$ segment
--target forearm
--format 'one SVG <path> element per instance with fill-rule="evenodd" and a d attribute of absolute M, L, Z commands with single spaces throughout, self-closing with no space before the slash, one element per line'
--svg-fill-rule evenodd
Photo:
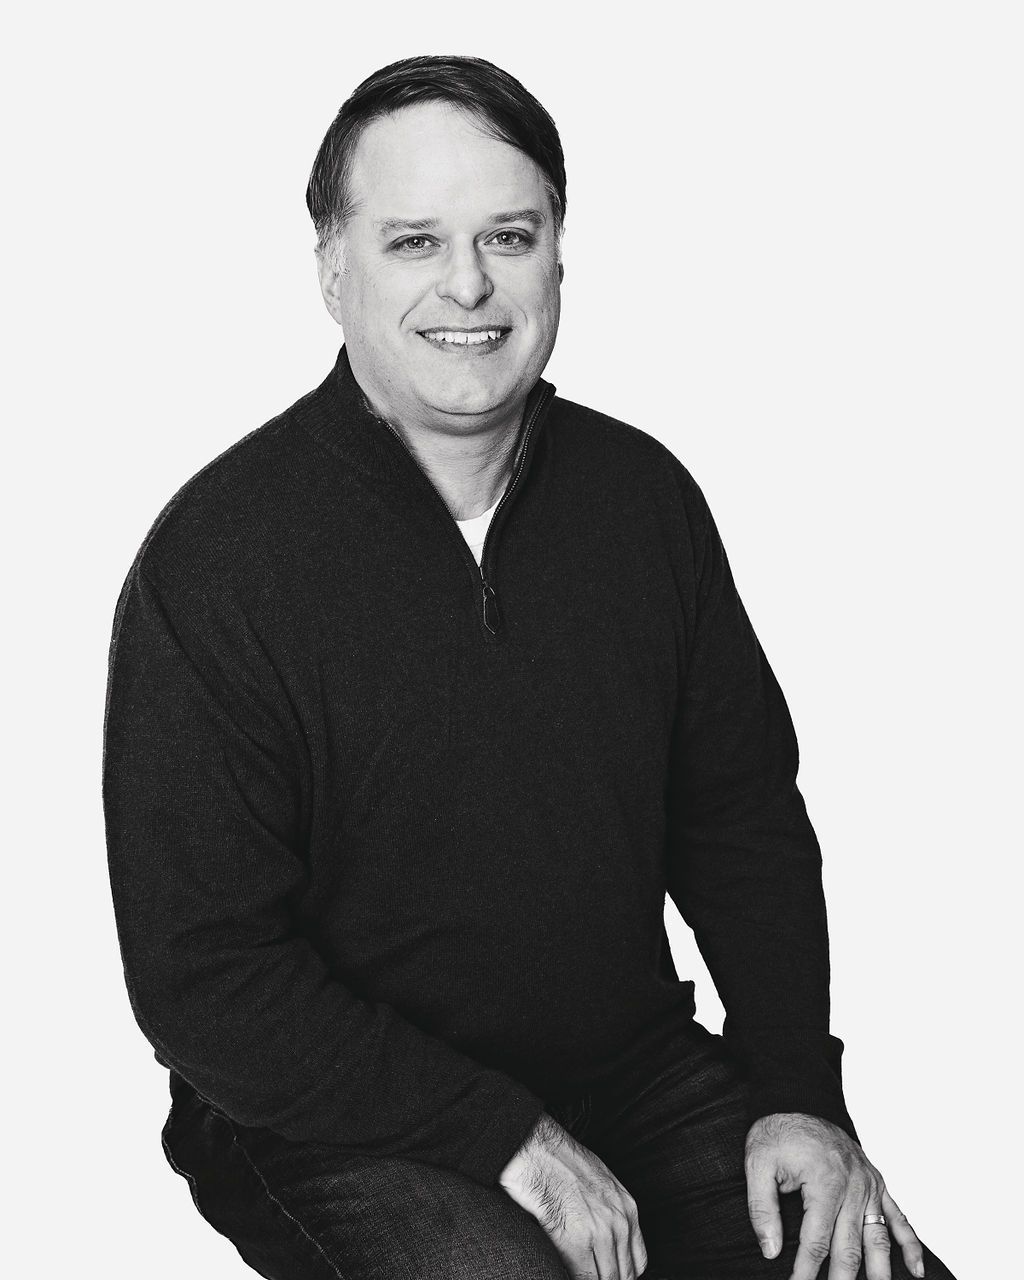
<path fill-rule="evenodd" d="M 450 1167 L 487 1184 L 493 1182 L 541 1113 L 542 1103 L 529 1090 L 502 1072 L 490 1070 L 410 1022 L 390 1005 L 362 1000 L 328 973 L 319 956 L 303 938 L 291 937 L 246 947 L 204 928 L 200 947 L 186 950 L 147 931 L 144 961 L 127 925 L 122 928 L 128 985 L 135 1017 L 162 1060 L 184 1077 L 209 1101 L 241 1123 L 269 1128 L 292 1140 L 338 1144 L 354 1152 L 405 1157 Z"/>
<path fill-rule="evenodd" d="M 842 1044 L 829 1034 L 829 946 L 819 846 L 796 783 L 799 761 L 795 732 L 785 699 L 741 602 L 713 519 L 707 511 L 696 551 L 697 576 L 688 608 L 690 623 L 670 770 L 668 883 L 670 894 L 692 930 L 726 1009 L 725 1040 L 749 1074 L 752 1114 L 794 1110 L 818 1114 L 854 1132 L 843 1101 L 839 1067 Z"/>
<path fill-rule="evenodd" d="M 751 1118 L 777 1111 L 802 1111 L 831 1120 L 856 1136 L 843 1098 L 840 1064 L 843 1043 L 829 1033 L 829 943 L 819 847 L 794 780 L 773 788 L 758 801 L 737 801 L 732 815 L 719 808 L 713 817 L 691 821 L 680 834 L 678 851 L 671 864 L 670 892 L 693 932 L 726 1010 L 724 1040 L 749 1075 Z"/>
<path fill-rule="evenodd" d="M 485 1067 L 414 1024 L 391 1005 L 361 999 L 295 926 L 294 907 L 308 883 L 306 824 L 310 789 L 287 704 L 259 651 L 250 651 L 245 671 L 236 670 L 241 641 L 226 635 L 232 618 L 202 619 L 193 600 L 172 619 L 165 601 L 141 573 L 134 572 L 122 593 L 112 649 L 104 743 L 104 797 L 110 881 L 128 991 L 136 1018 L 159 1055 L 211 1102 L 240 1122 L 274 1129 L 288 1138 L 342 1144 L 356 1151 L 395 1154 L 447 1166 L 492 1183 L 540 1113 L 541 1101 L 505 1074 Z"/>

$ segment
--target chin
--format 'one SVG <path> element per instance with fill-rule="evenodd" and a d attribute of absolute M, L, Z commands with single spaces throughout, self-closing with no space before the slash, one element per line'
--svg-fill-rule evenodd
<path fill-rule="evenodd" d="M 502 405 L 514 399 L 514 384 L 505 380 L 480 382 L 477 378 L 454 385 L 450 381 L 445 384 L 432 386 L 424 399 L 441 412 L 465 415 L 479 415 L 500 409 Z"/>

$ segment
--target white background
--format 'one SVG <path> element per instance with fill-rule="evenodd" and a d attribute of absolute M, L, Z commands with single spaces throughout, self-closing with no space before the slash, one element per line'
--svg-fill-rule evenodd
<path fill-rule="evenodd" d="M 128 1010 L 109 899 L 99 787 L 107 648 L 116 596 L 137 547 L 162 504 L 198 467 L 321 381 L 340 341 L 318 295 L 304 190 L 314 152 L 343 98 L 371 70 L 413 52 L 477 53 L 518 75 L 559 123 L 569 169 L 563 326 L 547 376 L 565 394 L 661 437 L 696 475 L 715 511 L 744 600 L 789 701 L 802 749 L 801 784 L 823 848 L 833 947 L 833 1030 L 845 1040 L 847 1097 L 867 1150 L 922 1236 L 963 1280 L 1018 1270 L 1020 1058 L 1017 985 L 1021 738 L 1017 436 L 1022 428 L 1022 38 L 1018 4 L 878 3 L 715 3 L 578 8 L 548 4 L 38 5 L 5 42 L 5 502 L 8 726 L 6 1171 L 15 1181 L 4 1251 L 18 1277 L 96 1274 L 154 1280 L 252 1275 L 203 1221 L 159 1149 L 167 1082 Z M 673 912 L 673 939 L 681 973 L 695 974 L 705 1023 L 721 1025 L 713 993 Z"/>

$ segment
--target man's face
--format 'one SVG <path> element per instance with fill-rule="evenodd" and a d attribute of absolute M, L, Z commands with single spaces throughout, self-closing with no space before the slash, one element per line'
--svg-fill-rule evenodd
<path fill-rule="evenodd" d="M 349 187 L 356 207 L 343 232 L 343 270 L 339 275 L 321 263 L 321 280 L 328 309 L 342 325 L 353 372 L 376 407 L 387 415 L 460 433 L 516 413 L 550 357 L 559 319 L 561 278 L 551 200 L 538 165 L 518 149 L 483 134 L 472 117 L 441 102 L 413 106 L 371 123 L 361 134 L 353 160 Z"/>

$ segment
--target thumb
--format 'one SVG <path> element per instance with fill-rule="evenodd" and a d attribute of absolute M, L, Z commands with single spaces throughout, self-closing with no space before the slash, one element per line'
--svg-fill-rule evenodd
<path fill-rule="evenodd" d="M 774 1174 L 774 1166 L 762 1154 L 747 1162 L 746 1170 L 748 1211 L 750 1220 L 764 1256 L 770 1259 L 778 1255 L 782 1247 L 783 1233 L 777 1185 Z"/>

